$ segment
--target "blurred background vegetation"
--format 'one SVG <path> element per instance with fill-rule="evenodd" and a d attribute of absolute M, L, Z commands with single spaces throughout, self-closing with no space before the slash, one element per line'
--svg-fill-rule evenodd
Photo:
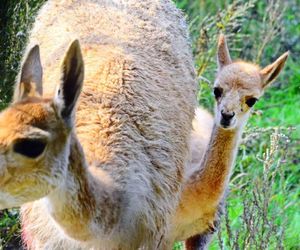
<path fill-rule="evenodd" d="M 272 0 L 175 0 L 176 5 L 185 12 L 189 25 L 192 45 L 199 82 L 198 100 L 201 105 L 212 111 L 213 105 L 211 90 L 216 68 L 215 57 L 217 37 L 220 31 L 226 34 L 231 52 L 232 58 L 241 58 L 252 61 L 264 66 L 272 62 L 285 51 L 290 50 L 290 56 L 282 74 L 265 95 L 257 104 L 244 134 L 234 172 L 230 184 L 230 192 L 228 196 L 226 209 L 222 219 L 221 229 L 212 242 L 210 249 L 300 249 L 300 156 L 300 38 L 300 0 L 292 0 L 286 1 Z M 11 97 L 13 85 L 17 74 L 22 53 L 31 25 L 38 10 L 45 0 L 0 0 L 0 108 L 4 108 L 8 103 Z M 0 211 L 0 249 L 19 249 L 20 233 L 17 210 Z M 183 249 L 182 243 L 177 243 L 173 249 Z"/>

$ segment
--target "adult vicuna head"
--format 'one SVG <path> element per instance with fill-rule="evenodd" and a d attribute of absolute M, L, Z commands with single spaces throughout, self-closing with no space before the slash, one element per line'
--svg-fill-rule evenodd
<path fill-rule="evenodd" d="M 69 47 L 67 52 L 61 65 L 61 81 L 51 99 L 47 98 L 43 98 L 43 71 L 40 57 L 39 46 L 37 45 L 30 49 L 22 65 L 19 78 L 15 88 L 14 97 L 13 102 L 0 115 L 1 168 L 0 169 L 1 176 L 0 193 L 0 207 L 1 209 L 19 206 L 25 203 L 39 199 L 47 195 L 55 188 L 62 183 L 66 175 L 69 153 L 70 134 L 74 126 L 75 107 L 82 87 L 84 74 L 84 65 L 78 40 L 74 40 Z"/>

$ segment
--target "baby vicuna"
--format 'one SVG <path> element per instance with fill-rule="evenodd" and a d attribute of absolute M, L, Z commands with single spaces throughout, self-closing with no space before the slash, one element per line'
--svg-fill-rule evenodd
<path fill-rule="evenodd" d="M 289 54 L 285 53 L 270 65 L 262 69 L 255 65 L 242 61 L 232 61 L 226 43 L 225 37 L 221 35 L 218 42 L 218 50 L 217 54 L 218 70 L 213 90 L 216 102 L 214 123 L 212 118 L 200 109 L 196 111 L 196 118 L 197 122 L 192 139 L 192 149 L 191 165 L 192 169 L 188 169 L 187 181 L 175 219 L 175 225 L 178 225 L 177 239 L 185 239 L 193 235 L 197 235 L 186 241 L 187 249 L 201 249 L 205 248 L 213 231 L 218 223 L 218 211 L 231 174 L 243 128 L 250 114 L 251 109 L 258 99 L 262 97 L 264 91 L 278 75 L 282 69 Z M 197 158 L 195 154 L 203 152 L 204 156 L 197 162 L 193 162 Z M 207 134 L 211 134 L 210 141 L 205 139 Z M 205 150 L 205 140 L 207 145 Z"/>

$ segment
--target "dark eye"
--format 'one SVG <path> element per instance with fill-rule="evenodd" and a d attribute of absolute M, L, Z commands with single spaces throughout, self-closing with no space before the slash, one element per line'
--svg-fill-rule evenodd
<path fill-rule="evenodd" d="M 217 99 L 221 97 L 222 95 L 223 90 L 221 88 L 217 87 L 215 87 L 213 91 L 214 93 L 215 98 Z"/>
<path fill-rule="evenodd" d="M 246 100 L 246 104 L 250 107 L 251 107 L 256 103 L 258 99 L 256 98 L 248 98 L 250 99 Z"/>
<path fill-rule="evenodd" d="M 46 145 L 45 141 L 37 139 L 21 139 L 14 144 L 13 148 L 14 152 L 18 153 L 30 158 L 35 158 L 42 154 L 46 146 Z"/>

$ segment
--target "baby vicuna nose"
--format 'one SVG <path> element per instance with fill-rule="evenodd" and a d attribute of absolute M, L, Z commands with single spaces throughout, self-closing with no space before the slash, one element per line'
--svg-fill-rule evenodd
<path fill-rule="evenodd" d="M 221 114 L 223 119 L 227 121 L 229 121 L 234 117 L 235 113 L 233 112 L 226 112 L 223 110 L 222 109 Z"/>

